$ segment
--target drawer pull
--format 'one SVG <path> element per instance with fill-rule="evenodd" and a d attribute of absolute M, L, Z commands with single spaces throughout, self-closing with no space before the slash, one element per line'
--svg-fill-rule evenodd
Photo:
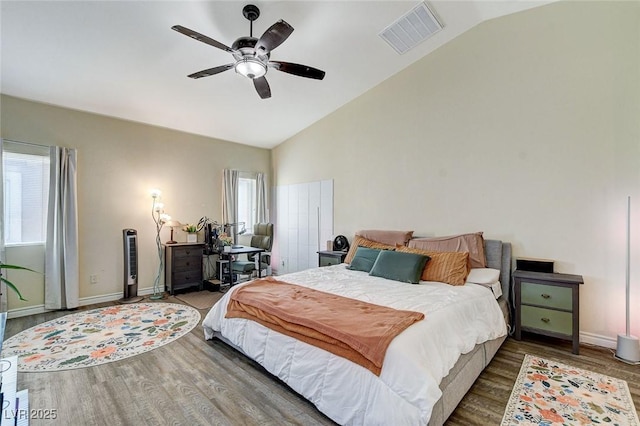
<path fill-rule="evenodd" d="M 547 294 L 541 294 L 541 297 L 545 299 L 547 299 L 551 298 L 551 295 Z"/>
<path fill-rule="evenodd" d="M 549 323 L 550 321 L 550 319 L 545 317 L 544 317 L 540 319 L 542 320 L 540 321 L 543 321 L 545 323 Z"/>

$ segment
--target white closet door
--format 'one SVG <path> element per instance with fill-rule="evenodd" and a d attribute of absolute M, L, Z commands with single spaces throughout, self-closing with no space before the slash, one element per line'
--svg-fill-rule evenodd
<path fill-rule="evenodd" d="M 280 186 L 276 190 L 277 197 L 276 206 L 276 237 L 277 253 L 274 264 L 274 270 L 279 275 L 319 266 L 317 251 L 326 249 L 326 241 L 333 238 L 333 180 Z"/>
<path fill-rule="evenodd" d="M 321 182 L 320 181 L 321 186 L 320 215 L 320 250 L 326 250 L 326 241 L 334 239 L 334 232 L 333 228 L 334 220 L 333 216 L 334 212 L 333 203 L 333 180 L 326 180 Z M 316 266 L 318 266 L 316 262 Z"/>
<path fill-rule="evenodd" d="M 298 235 L 297 258 L 297 270 L 303 270 L 308 268 L 309 259 L 308 252 L 310 226 L 309 219 L 309 189 L 311 184 L 306 183 L 298 185 Z"/>
<path fill-rule="evenodd" d="M 298 213 L 299 207 L 299 201 L 298 201 L 301 184 L 289 185 L 288 212 L 288 225 L 286 237 L 288 241 L 288 264 L 285 264 L 285 268 L 287 272 L 293 272 L 298 271 L 298 250 L 299 240 L 298 236 L 299 232 L 299 217 Z"/>
<path fill-rule="evenodd" d="M 306 247 L 307 253 L 307 268 L 318 267 L 318 256 L 317 251 L 319 250 L 321 218 L 320 220 L 321 208 L 321 182 L 313 182 L 309 184 L 309 213 L 308 217 L 309 229 L 309 239 Z"/>

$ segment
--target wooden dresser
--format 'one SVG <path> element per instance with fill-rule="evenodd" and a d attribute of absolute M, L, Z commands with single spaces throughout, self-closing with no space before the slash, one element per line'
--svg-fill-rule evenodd
<path fill-rule="evenodd" d="M 517 270 L 513 273 L 515 296 L 515 340 L 521 340 L 521 331 L 572 340 L 572 353 L 579 354 L 579 286 L 584 283 L 582 276 L 578 275 L 555 273 L 543 273 Z"/>
<path fill-rule="evenodd" d="M 203 266 L 202 261 L 204 244 L 198 243 L 178 243 L 174 244 L 165 244 L 165 288 L 172 296 L 176 290 L 197 286 L 202 290 L 203 280 Z"/>

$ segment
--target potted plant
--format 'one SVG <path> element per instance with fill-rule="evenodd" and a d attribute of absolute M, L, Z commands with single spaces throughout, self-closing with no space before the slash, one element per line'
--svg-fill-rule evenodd
<path fill-rule="evenodd" d="M 223 233 L 219 235 L 218 239 L 219 245 L 223 246 L 221 247 L 222 251 L 223 251 L 227 252 L 231 250 L 232 240 L 231 236 L 229 236 L 225 233 Z"/>
<path fill-rule="evenodd" d="M 2 270 L 5 269 L 24 270 L 34 272 L 33 270 L 28 268 L 9 264 L 5 264 L 0 262 L 0 280 L 7 285 L 7 287 L 14 291 L 18 296 L 21 301 L 25 301 L 28 300 L 24 298 L 16 286 L 16 285 L 2 276 Z"/>
<path fill-rule="evenodd" d="M 192 224 L 188 224 L 183 227 L 183 231 L 187 232 L 187 242 L 197 242 L 197 227 Z"/>

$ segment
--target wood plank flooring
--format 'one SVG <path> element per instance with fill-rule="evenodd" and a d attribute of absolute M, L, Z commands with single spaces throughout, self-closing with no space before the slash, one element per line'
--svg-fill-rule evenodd
<path fill-rule="evenodd" d="M 31 409 L 56 409 L 56 420 L 31 419 L 31 425 L 224 425 L 331 425 L 335 424 L 307 401 L 270 375 L 257 364 L 217 340 L 205 341 L 201 324 L 190 333 L 174 342 L 149 352 L 120 361 L 89 368 L 47 373 L 19 373 L 19 388 L 28 388 Z M 571 343 L 527 336 L 527 340 L 519 342 L 509 338 L 449 419 L 445 425 L 499 425 L 525 353 L 534 354 L 582 368 L 624 379 L 628 382 L 636 408 L 640 407 L 640 367 L 628 365 L 614 360 L 610 349 L 581 345 L 579 356 L 571 354 Z M 43 322 L 70 313 L 61 311 L 8 320 L 6 337 Z M 183 303 L 170 295 L 164 302 Z M 87 309 L 109 305 L 102 304 L 80 308 Z M 208 310 L 200 310 L 203 319 Z"/>

